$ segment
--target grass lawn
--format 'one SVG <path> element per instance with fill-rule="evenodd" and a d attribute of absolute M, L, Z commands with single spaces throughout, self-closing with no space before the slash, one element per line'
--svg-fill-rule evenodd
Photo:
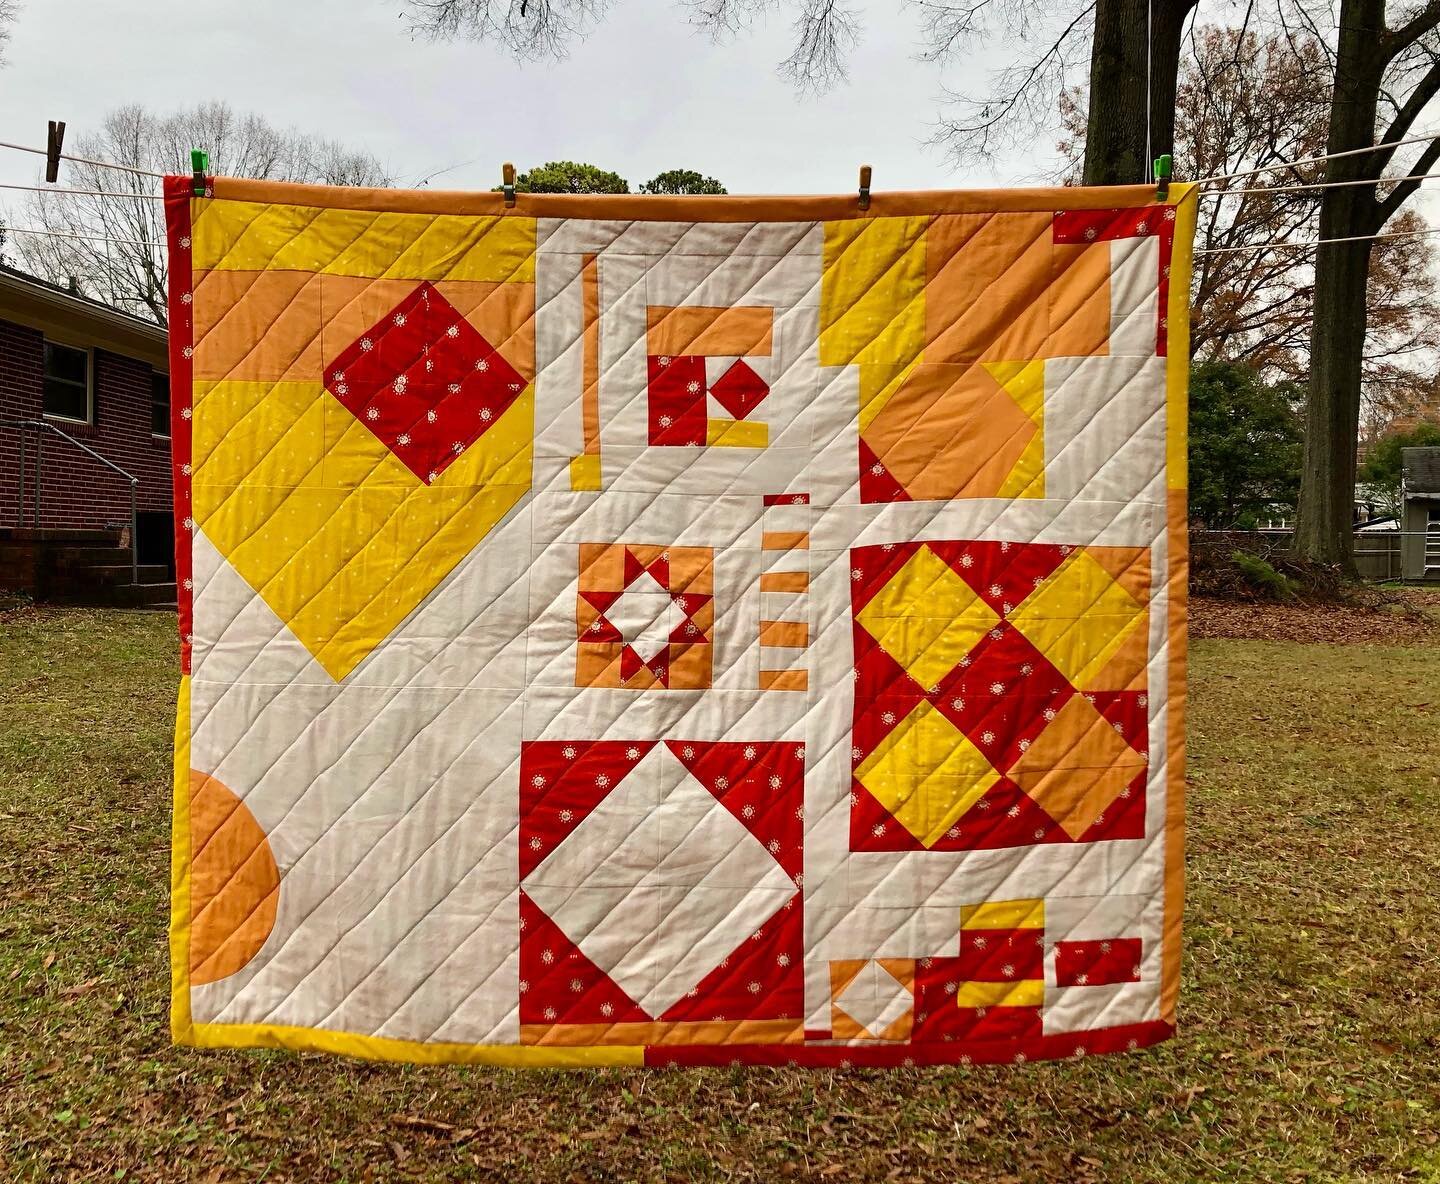
<path fill-rule="evenodd" d="M 316 1056 L 173 1049 L 167 1035 L 168 760 L 175 675 L 173 617 L 119 612 L 17 610 L 0 623 L 0 1180 L 785 1180 L 1440 1180 L 1440 663 L 1435 646 L 1325 645 L 1224 639 L 1194 643 L 1187 957 L 1178 1040 L 1134 1055 L 1002 1068 L 829 1072 L 770 1070 L 531 1072 L 373 1065 Z"/>

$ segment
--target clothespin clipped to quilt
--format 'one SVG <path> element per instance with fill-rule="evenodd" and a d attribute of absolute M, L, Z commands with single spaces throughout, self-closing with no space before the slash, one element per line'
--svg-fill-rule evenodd
<path fill-rule="evenodd" d="M 1162 202 L 1167 200 L 1169 187 L 1172 175 L 1172 156 L 1167 153 L 1155 159 L 1153 167 L 1154 177 L 1156 184 L 1156 200 Z"/>
<path fill-rule="evenodd" d="M 209 164 L 208 153 L 199 149 L 192 149 L 191 153 L 193 180 L 193 195 L 199 197 L 206 196 L 207 186 L 207 175 Z"/>
<path fill-rule="evenodd" d="M 516 203 L 516 195 L 515 178 L 516 174 L 515 167 L 512 162 L 505 162 L 502 167 L 504 203 L 506 207 L 514 207 Z"/>
<path fill-rule="evenodd" d="M 860 166 L 859 175 L 858 206 L 862 210 L 868 210 L 870 206 L 872 168 L 868 164 Z"/>
<path fill-rule="evenodd" d="M 49 120 L 48 127 L 45 179 L 47 183 L 53 183 L 57 180 L 66 125 L 64 121 Z"/>

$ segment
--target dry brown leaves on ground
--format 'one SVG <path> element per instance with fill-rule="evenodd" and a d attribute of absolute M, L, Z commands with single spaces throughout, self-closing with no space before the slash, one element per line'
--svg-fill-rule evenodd
<path fill-rule="evenodd" d="M 1366 602 L 1325 604 L 1246 602 L 1193 595 L 1190 602 L 1190 636 L 1207 639 L 1248 639 L 1348 645 L 1359 644 L 1400 645 L 1440 644 L 1440 591 L 1416 588 L 1400 588 Z"/>

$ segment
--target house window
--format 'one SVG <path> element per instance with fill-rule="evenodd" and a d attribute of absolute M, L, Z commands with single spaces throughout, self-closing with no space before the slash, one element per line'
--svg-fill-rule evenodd
<path fill-rule="evenodd" d="M 46 340 L 44 344 L 43 409 L 45 415 L 85 423 L 93 423 L 93 406 L 91 376 L 91 354 L 86 350 Z"/>
<path fill-rule="evenodd" d="M 170 420 L 170 378 L 167 373 L 152 370 L 151 379 L 151 417 L 152 435 L 168 437 L 171 433 Z"/>

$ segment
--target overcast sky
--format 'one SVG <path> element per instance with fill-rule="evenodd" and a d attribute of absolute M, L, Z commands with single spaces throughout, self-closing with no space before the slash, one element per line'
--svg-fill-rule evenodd
<path fill-rule="evenodd" d="M 776 77 L 775 66 L 790 50 L 789 18 L 775 14 L 732 44 L 718 46 L 688 28 L 682 11 L 664 0 L 619 0 L 601 27 L 563 63 L 520 66 L 486 46 L 411 41 L 396 0 L 131 0 L 24 0 L 0 79 L 0 140 L 43 146 L 46 119 L 66 119 L 72 134 L 94 125 L 111 107 L 138 102 L 162 111 L 212 98 L 373 151 L 405 186 L 442 168 L 436 188 L 490 188 L 507 158 L 522 168 L 551 159 L 582 159 L 620 172 L 635 186 L 665 168 L 689 167 L 717 177 L 733 192 L 835 192 L 854 188 L 859 163 L 873 164 L 876 188 L 961 187 L 1037 179 L 1055 165 L 1052 134 L 995 169 L 954 166 L 926 143 L 942 110 L 944 89 L 983 86 L 984 60 L 941 68 L 917 61 L 916 9 L 897 0 L 867 4 L 862 42 L 851 58 L 850 80 L 823 97 L 802 99 Z M 36 160 L 0 151 L 0 182 L 33 183 Z"/>

